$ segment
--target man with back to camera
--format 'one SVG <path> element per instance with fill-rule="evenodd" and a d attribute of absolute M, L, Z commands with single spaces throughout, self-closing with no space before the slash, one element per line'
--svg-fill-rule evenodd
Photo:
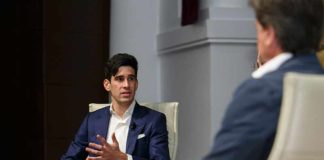
<path fill-rule="evenodd" d="M 250 5 L 254 10 L 256 15 L 257 45 L 262 66 L 252 73 L 252 77 L 243 82 L 236 90 L 224 116 L 222 125 L 215 137 L 213 146 L 210 152 L 204 159 L 207 160 L 266 160 L 271 150 L 275 137 L 282 97 L 283 87 L 283 78 L 286 72 L 293 72 L 317 74 L 324 74 L 322 69 L 315 54 L 319 47 L 319 43 L 322 35 L 323 7 L 322 0 L 250 0 Z"/>
<path fill-rule="evenodd" d="M 166 119 L 165 115 L 161 113 L 140 105 L 134 99 L 138 84 L 137 76 L 138 64 L 134 56 L 125 53 L 121 53 L 113 56 L 107 63 L 105 69 L 105 78 L 103 82 L 104 88 L 110 93 L 111 99 L 111 105 L 88 114 L 85 118 L 69 147 L 68 151 L 61 157 L 61 160 L 67 160 L 71 159 L 76 160 L 133 160 L 146 160 L 150 159 L 161 160 L 169 160 L 168 139 L 168 134 L 166 126 Z"/>

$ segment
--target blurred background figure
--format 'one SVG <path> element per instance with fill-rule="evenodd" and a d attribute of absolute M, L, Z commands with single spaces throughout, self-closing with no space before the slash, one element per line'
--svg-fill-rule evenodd
<path fill-rule="evenodd" d="M 258 53 L 256 64 L 259 68 L 253 72 L 251 77 L 242 83 L 236 90 L 224 116 L 221 128 L 216 135 L 213 146 L 210 152 L 204 160 L 267 160 L 275 137 L 282 97 L 283 83 L 284 75 L 288 72 L 308 73 L 317 74 L 324 74 L 324 70 L 320 65 L 315 53 L 318 51 L 321 37 L 323 18 L 323 7 L 322 0 L 250 0 L 250 5 L 254 9 L 256 16 L 257 41 Z"/>
<path fill-rule="evenodd" d="M 319 52 L 318 50 L 317 54 L 318 58 L 323 68 L 324 66 L 324 40 L 321 41 Z"/>

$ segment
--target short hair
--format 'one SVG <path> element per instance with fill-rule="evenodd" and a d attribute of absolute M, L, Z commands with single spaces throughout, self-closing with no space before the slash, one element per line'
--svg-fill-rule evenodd
<path fill-rule="evenodd" d="M 111 80 L 111 77 L 116 75 L 118 71 L 121 66 L 129 66 L 133 68 L 135 72 L 135 76 L 137 77 L 138 63 L 135 57 L 129 54 L 125 53 L 118 53 L 110 58 L 107 62 L 105 66 L 105 79 Z"/>
<path fill-rule="evenodd" d="M 282 49 L 286 52 L 290 52 L 294 54 L 301 53 L 308 53 L 317 51 L 319 49 L 319 45 L 322 33 L 323 13 L 323 4 L 322 0 L 249 0 L 250 6 L 254 9 L 257 19 L 261 26 L 265 28 L 270 25 L 274 28 L 277 38 L 278 42 Z"/>

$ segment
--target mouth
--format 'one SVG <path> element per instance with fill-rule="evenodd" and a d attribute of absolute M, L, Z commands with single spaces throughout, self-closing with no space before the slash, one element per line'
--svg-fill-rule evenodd
<path fill-rule="evenodd" d="M 124 97 L 128 97 L 131 96 L 131 92 L 123 92 L 120 94 Z"/>

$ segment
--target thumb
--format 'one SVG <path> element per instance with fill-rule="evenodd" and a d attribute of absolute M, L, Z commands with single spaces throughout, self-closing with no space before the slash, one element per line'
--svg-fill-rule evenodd
<path fill-rule="evenodd" d="M 112 139 L 113 143 L 112 145 L 113 149 L 118 150 L 119 150 L 119 144 L 116 138 L 115 133 L 115 131 L 112 135 Z"/>
<path fill-rule="evenodd" d="M 119 144 L 118 143 L 118 142 L 115 135 L 115 131 L 112 135 L 112 139 L 113 143 Z"/>

